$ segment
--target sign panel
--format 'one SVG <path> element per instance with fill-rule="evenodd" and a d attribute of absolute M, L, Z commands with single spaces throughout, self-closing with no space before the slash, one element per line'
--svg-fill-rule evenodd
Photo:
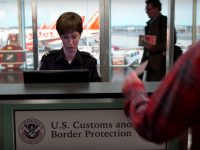
<path fill-rule="evenodd" d="M 129 150 L 150 149 L 154 150 L 159 149 L 166 149 L 166 144 L 158 145 L 148 142 L 140 137 L 138 135 L 132 127 L 131 123 L 128 120 L 124 114 L 123 110 L 119 109 L 108 109 L 90 110 L 30 110 L 14 111 L 15 138 L 15 150 L 39 150 L 43 149 L 54 150 L 56 149 L 61 150 L 81 150 L 85 149 L 90 150 L 123 150 Z"/>

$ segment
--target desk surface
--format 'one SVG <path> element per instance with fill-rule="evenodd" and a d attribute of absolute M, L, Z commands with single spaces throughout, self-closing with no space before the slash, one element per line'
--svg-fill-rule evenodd
<path fill-rule="evenodd" d="M 47 99 L 45 98 L 51 99 L 55 99 L 81 98 L 122 98 L 123 96 L 121 89 L 122 84 L 119 82 L 92 82 L 88 83 L 67 83 L 39 84 L 0 84 L 0 94 L 1 100 L 6 100 L 27 99 Z M 158 86 L 159 82 L 146 82 L 145 84 L 146 90 L 147 88 L 148 93 L 152 93 L 156 88 Z"/>

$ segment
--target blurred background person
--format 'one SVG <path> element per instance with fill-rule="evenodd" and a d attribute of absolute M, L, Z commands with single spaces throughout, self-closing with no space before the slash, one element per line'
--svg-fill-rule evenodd
<path fill-rule="evenodd" d="M 162 6 L 160 1 L 158 0 L 146 0 L 146 12 L 147 14 L 150 19 L 145 27 L 145 35 L 147 36 L 151 36 L 155 38 L 155 43 L 150 42 L 146 41 L 148 42 L 144 45 L 144 51 L 142 59 L 142 63 L 143 62 L 148 59 L 148 64 L 146 70 L 146 81 L 160 81 L 165 76 L 166 66 L 166 58 L 165 54 L 166 50 L 166 41 L 167 21 L 167 17 L 161 14 L 161 12 Z M 139 77 L 141 78 L 144 76 L 142 75 Z"/>

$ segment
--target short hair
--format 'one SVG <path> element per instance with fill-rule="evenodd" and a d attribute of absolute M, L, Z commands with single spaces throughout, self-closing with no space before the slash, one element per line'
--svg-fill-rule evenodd
<path fill-rule="evenodd" d="M 145 3 L 148 4 L 152 4 L 154 6 L 152 7 L 157 7 L 159 10 L 160 12 L 162 8 L 162 5 L 160 1 L 158 0 L 146 0 Z"/>
<path fill-rule="evenodd" d="M 79 32 L 81 34 L 83 30 L 83 24 L 81 16 L 76 13 L 72 12 L 66 12 L 62 14 L 58 19 L 56 23 L 56 29 L 59 35 L 62 35 L 66 33 L 71 33 L 75 31 Z"/>

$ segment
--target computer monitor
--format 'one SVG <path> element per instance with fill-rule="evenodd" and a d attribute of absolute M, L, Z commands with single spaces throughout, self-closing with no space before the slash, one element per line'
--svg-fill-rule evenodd
<path fill-rule="evenodd" d="M 87 69 L 77 69 L 75 70 L 40 70 L 24 71 L 23 74 L 24 79 L 24 83 L 65 83 L 82 82 L 89 82 L 89 70 Z"/>

